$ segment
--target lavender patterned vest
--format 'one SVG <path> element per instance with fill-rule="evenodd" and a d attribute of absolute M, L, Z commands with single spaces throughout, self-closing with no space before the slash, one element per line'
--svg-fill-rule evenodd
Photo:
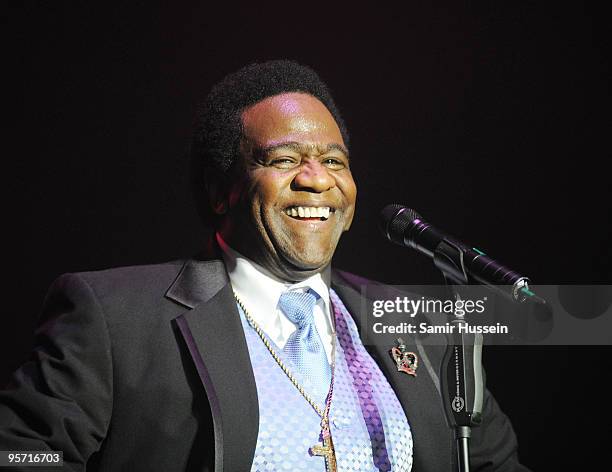
<path fill-rule="evenodd" d="M 412 464 L 412 436 L 406 416 L 395 394 L 377 365 L 363 347 L 353 320 L 335 292 L 330 289 L 330 296 L 336 323 L 337 338 L 335 358 L 335 383 L 330 415 L 331 430 L 339 472 L 391 471 L 398 472 L 410 472 Z M 325 471 L 324 457 L 309 455 L 310 446 L 320 443 L 320 417 L 298 391 L 278 365 L 255 331 L 249 324 L 239 307 L 257 387 L 259 407 L 259 430 L 252 471 Z M 280 348 L 268 339 L 278 355 L 308 393 L 309 386 Z"/>

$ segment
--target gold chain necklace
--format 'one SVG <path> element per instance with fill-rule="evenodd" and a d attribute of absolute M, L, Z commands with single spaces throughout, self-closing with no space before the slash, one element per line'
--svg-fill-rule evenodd
<path fill-rule="evenodd" d="M 321 436 L 324 444 L 317 444 L 311 447 L 309 451 L 312 455 L 321 456 L 325 457 L 326 470 L 329 472 L 336 472 L 337 468 L 334 448 L 329 423 L 329 414 L 333 392 L 335 371 L 335 355 L 336 341 L 335 328 L 332 337 L 332 345 L 331 382 L 324 410 L 322 410 L 310 396 L 306 393 L 304 389 L 295 378 L 289 369 L 280 358 L 265 335 L 263 331 L 255 321 L 247 310 L 242 302 L 234 291 L 234 297 L 244 313 L 247 320 L 251 326 L 256 332 L 278 365 L 298 391 L 313 408 L 321 419 Z"/>

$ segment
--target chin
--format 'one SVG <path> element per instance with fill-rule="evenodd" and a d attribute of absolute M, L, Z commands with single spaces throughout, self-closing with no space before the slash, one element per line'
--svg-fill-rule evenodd
<path fill-rule="evenodd" d="M 286 255 L 285 259 L 296 269 L 302 271 L 315 271 L 324 269 L 331 262 L 331 258 L 326 254 L 309 254 L 299 253 L 301 254 Z"/>

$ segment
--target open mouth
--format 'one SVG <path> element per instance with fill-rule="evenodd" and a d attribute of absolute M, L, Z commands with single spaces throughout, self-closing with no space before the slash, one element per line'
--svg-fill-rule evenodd
<path fill-rule="evenodd" d="M 311 220 L 326 221 L 335 210 L 335 209 L 328 207 L 310 207 L 296 206 L 292 206 L 285 209 L 284 212 L 289 216 L 295 219 L 302 220 Z"/>

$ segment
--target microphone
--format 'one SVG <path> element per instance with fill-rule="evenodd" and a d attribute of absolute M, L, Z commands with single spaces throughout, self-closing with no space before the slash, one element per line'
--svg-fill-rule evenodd
<path fill-rule="evenodd" d="M 455 282 L 460 284 L 479 283 L 490 287 L 503 294 L 513 300 L 521 303 L 527 300 L 545 303 L 543 299 L 536 296 L 529 288 L 529 278 L 514 271 L 496 261 L 477 248 L 465 244 L 447 235 L 427 222 L 414 210 L 398 204 L 389 204 L 381 211 L 380 220 L 380 228 L 387 239 L 401 246 L 415 249 L 433 259 L 436 266 L 440 269 Z M 448 254 L 459 254 L 457 259 Z"/>

